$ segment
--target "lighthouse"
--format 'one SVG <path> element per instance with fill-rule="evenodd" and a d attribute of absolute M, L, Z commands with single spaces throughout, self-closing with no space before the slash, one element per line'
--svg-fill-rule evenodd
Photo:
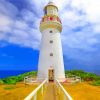
<path fill-rule="evenodd" d="M 58 7 L 52 2 L 49 2 L 44 8 L 44 16 L 43 16 L 41 21 L 40 24 L 40 31 L 42 34 L 40 50 L 39 58 L 38 69 L 38 78 L 47 78 L 52 80 L 57 79 L 64 79 L 65 77 L 64 66 L 63 57 L 61 41 L 61 35 L 62 27 L 62 23 L 59 17 L 58 11 Z"/>

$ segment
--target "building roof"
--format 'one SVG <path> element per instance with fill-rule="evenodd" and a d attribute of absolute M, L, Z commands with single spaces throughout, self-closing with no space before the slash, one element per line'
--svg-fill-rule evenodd
<path fill-rule="evenodd" d="M 55 7 L 55 5 L 53 2 L 49 2 L 48 5 L 54 5 Z"/>
<path fill-rule="evenodd" d="M 49 6 L 55 6 L 57 9 L 58 11 L 58 7 L 52 2 L 50 2 L 45 6 L 44 10 L 45 9 Z"/>

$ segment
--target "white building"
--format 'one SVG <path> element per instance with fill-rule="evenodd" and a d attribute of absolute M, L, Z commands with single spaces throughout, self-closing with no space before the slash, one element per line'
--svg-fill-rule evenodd
<path fill-rule="evenodd" d="M 40 30 L 42 34 L 41 44 L 40 51 L 39 59 L 38 70 L 38 78 L 48 78 L 49 76 L 49 70 L 50 68 L 54 69 L 54 78 L 65 78 L 64 65 L 63 60 L 62 47 L 61 43 L 61 39 L 60 35 L 62 30 L 62 24 L 60 19 L 58 15 L 58 10 L 57 6 L 55 6 L 53 2 L 49 2 L 47 6 L 45 6 L 44 11 L 44 15 L 41 21 L 40 26 Z"/>

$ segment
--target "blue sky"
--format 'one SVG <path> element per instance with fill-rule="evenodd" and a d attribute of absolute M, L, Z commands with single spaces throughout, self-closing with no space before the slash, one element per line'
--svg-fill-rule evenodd
<path fill-rule="evenodd" d="M 46 4 L 47 4 L 49 0 L 0 0 L 0 70 L 36 70 L 38 65 L 39 50 L 41 38 L 41 34 L 39 30 L 39 27 L 40 21 L 43 15 L 43 9 Z M 96 70 L 100 70 L 100 0 L 53 0 L 55 3 L 59 8 L 59 14 L 62 21 L 63 26 L 63 30 L 61 34 L 62 44 L 65 69 L 69 70 L 72 69 L 79 69 L 95 71 Z"/>

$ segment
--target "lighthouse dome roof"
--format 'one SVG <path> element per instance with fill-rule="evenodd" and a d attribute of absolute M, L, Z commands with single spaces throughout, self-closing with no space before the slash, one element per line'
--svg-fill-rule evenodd
<path fill-rule="evenodd" d="M 56 5 L 52 2 L 49 2 L 48 5 Z"/>
<path fill-rule="evenodd" d="M 53 6 L 57 8 L 58 11 L 58 7 L 52 2 L 49 2 L 45 7 L 44 9 L 48 7 L 49 6 Z"/>

